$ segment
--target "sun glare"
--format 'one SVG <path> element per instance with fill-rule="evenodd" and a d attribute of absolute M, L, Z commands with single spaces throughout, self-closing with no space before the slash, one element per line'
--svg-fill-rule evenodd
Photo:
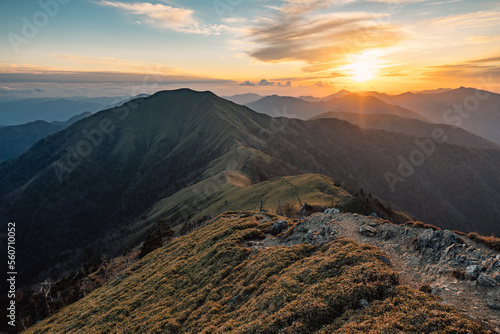
<path fill-rule="evenodd" d="M 354 54 L 349 56 L 350 63 L 341 69 L 346 71 L 351 78 L 352 79 L 359 82 L 364 82 L 376 78 L 380 68 L 382 67 L 382 61 L 378 58 L 384 54 L 379 50 L 369 50 L 361 52 L 360 54 Z"/>

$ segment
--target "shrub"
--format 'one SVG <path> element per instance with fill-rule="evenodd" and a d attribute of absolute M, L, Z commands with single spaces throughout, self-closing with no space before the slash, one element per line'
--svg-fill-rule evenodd
<path fill-rule="evenodd" d="M 497 238 L 493 236 L 486 237 L 478 235 L 477 233 L 470 233 L 466 236 L 470 239 L 491 249 L 496 251 L 500 251 L 500 238 Z"/>

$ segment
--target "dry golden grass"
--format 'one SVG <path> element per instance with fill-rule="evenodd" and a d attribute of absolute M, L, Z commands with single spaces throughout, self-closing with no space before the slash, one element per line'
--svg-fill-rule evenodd
<path fill-rule="evenodd" d="M 331 243 L 317 246 L 302 244 L 291 247 L 279 246 L 257 250 L 247 247 L 247 241 L 262 239 L 272 222 L 264 224 L 254 216 L 238 219 L 236 213 L 225 213 L 206 226 L 200 228 L 151 253 L 121 274 L 119 278 L 107 284 L 84 299 L 60 311 L 51 317 L 27 330 L 26 333 L 328 333 L 336 332 L 343 333 L 363 332 L 386 333 L 410 332 L 415 333 L 483 333 L 483 329 L 477 324 L 463 317 L 450 307 L 439 304 L 434 297 L 399 286 L 399 275 L 379 260 L 380 252 L 374 248 L 341 238 Z M 360 307 L 360 299 L 365 299 L 371 303 L 366 309 Z M 275 222 L 282 217 L 270 215 Z"/>
<path fill-rule="evenodd" d="M 482 244 L 491 249 L 496 251 L 500 251 L 500 238 L 497 238 L 493 236 L 485 237 L 480 235 L 476 233 L 470 233 L 466 236 L 470 239 L 478 243 Z"/>

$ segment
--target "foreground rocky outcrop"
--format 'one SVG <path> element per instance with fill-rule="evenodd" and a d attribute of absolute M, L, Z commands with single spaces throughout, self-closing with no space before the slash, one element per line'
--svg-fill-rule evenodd
<path fill-rule="evenodd" d="M 377 218 L 346 214 L 317 214 L 305 219 L 288 219 L 270 214 L 229 212 L 143 258 L 114 279 L 85 298 L 29 329 L 25 333 L 95 332 L 104 333 L 209 333 L 217 332 L 240 333 L 326 333 L 339 332 L 489 333 L 487 326 L 462 314 L 455 308 L 446 305 L 439 298 L 410 287 L 413 283 L 406 278 L 404 254 L 410 249 L 415 259 L 424 259 L 425 252 L 435 254 L 430 246 L 426 250 L 418 249 L 414 238 L 426 230 L 387 224 Z M 402 261 L 391 251 L 357 242 L 366 240 L 371 243 L 399 244 Z M 358 233 L 363 225 L 370 232 L 367 236 Z M 429 269 L 429 275 L 435 275 L 433 270 Z M 497 288 L 476 286 L 493 290 Z"/>
<path fill-rule="evenodd" d="M 454 232 L 409 225 L 396 225 L 372 216 L 368 217 L 355 214 L 333 214 L 331 210 L 328 214 L 317 214 L 303 220 L 287 232 L 287 237 L 282 240 L 273 240 L 269 239 L 259 242 L 259 247 L 266 247 L 275 243 L 290 245 L 303 242 L 312 244 L 325 243 L 340 237 L 346 237 L 361 243 L 371 244 L 385 253 L 381 260 L 389 265 L 401 275 L 401 281 L 415 289 L 420 289 L 439 297 L 442 302 L 457 308 L 461 312 L 469 317 L 485 324 L 500 333 L 500 253 Z"/>

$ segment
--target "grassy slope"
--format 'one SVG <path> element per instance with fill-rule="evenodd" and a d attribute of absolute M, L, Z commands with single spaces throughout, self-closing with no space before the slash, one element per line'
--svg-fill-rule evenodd
<path fill-rule="evenodd" d="M 400 286 L 397 274 L 376 257 L 382 254 L 376 249 L 341 238 L 331 243 L 317 246 L 302 244 L 291 247 L 281 246 L 252 251 L 244 241 L 262 238 L 272 222 L 264 224 L 254 216 L 238 219 L 236 215 L 228 213 L 218 217 L 210 224 L 197 230 L 150 254 L 109 283 L 82 300 L 64 309 L 42 322 L 28 329 L 25 333 L 211 333 L 216 332 L 239 333 L 287 333 L 374 332 L 453 333 L 479 333 L 484 332 L 478 325 L 464 318 L 450 307 L 439 304 L 435 298 Z M 372 304 L 363 310 L 358 303 L 363 297 Z"/>
<path fill-rule="evenodd" d="M 375 114 L 366 115 L 346 112 L 328 112 L 312 118 L 314 119 L 325 118 L 335 118 L 347 121 L 366 129 L 376 129 L 401 133 L 407 134 L 411 136 L 429 138 L 435 129 L 439 129 L 443 130 L 447 137 L 447 142 L 451 144 L 467 147 L 493 149 L 499 149 L 500 146 L 483 138 L 473 134 L 461 128 L 445 124 L 437 124 L 426 122 L 421 120 L 405 118 L 393 115 Z"/>
<path fill-rule="evenodd" d="M 260 210 L 260 199 L 266 195 L 267 198 L 263 208 L 269 211 L 275 211 L 279 203 L 292 203 L 299 209 L 302 202 L 314 205 L 339 207 L 359 211 L 359 206 L 353 196 L 341 188 L 337 187 L 332 179 L 321 175 L 311 174 L 279 178 L 247 186 L 236 186 L 227 181 L 227 173 L 222 173 L 180 191 L 172 196 L 159 201 L 151 211 L 146 221 L 151 223 L 159 219 L 164 219 L 174 223 L 178 218 L 187 217 L 193 220 L 206 216 L 219 214 L 228 210 Z M 300 199 L 301 203 L 297 200 L 297 194 Z M 146 223 L 143 220 L 140 224 Z"/>

